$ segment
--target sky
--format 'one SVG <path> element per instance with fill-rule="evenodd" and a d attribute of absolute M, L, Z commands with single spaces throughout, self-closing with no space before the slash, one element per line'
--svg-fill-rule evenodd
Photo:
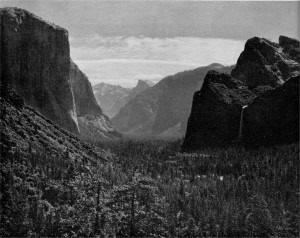
<path fill-rule="evenodd" d="M 92 84 L 103 82 L 111 84 L 118 84 L 125 87 L 134 87 L 138 79 L 148 79 L 156 82 L 168 75 L 214 63 L 229 65 L 235 64 L 244 47 L 246 40 L 255 36 L 263 37 L 277 42 L 280 34 L 299 39 L 299 16 L 300 2 L 282 2 L 262 1 L 258 2 L 194 1 L 82 1 L 75 0 L 71 1 L 32 1 L 28 0 L 8 1 L 0 1 L 0 7 L 15 6 L 23 8 L 49 21 L 66 28 L 69 32 L 70 48 L 71 57 L 89 78 Z"/>

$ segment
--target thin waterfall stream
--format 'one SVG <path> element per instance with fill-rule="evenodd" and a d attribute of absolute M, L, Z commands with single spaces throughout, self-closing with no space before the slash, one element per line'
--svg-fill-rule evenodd
<path fill-rule="evenodd" d="M 248 105 L 244 105 L 242 108 L 240 120 L 239 133 L 239 137 L 237 138 L 242 139 L 243 134 L 242 136 L 243 119 L 244 109 L 248 107 Z"/>

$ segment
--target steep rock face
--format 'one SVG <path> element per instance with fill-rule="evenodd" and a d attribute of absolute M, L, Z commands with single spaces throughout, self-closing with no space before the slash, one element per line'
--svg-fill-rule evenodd
<path fill-rule="evenodd" d="M 24 10 L 15 8 L 5 8 L 0 10 L 1 20 L 1 81 L 7 79 L 9 83 L 24 100 L 29 105 L 50 119 L 56 122 L 64 128 L 74 133 L 79 134 L 76 116 L 75 105 L 72 94 L 72 89 L 69 74 L 69 63 L 70 65 L 68 34 L 66 30 L 55 25 L 46 22 Z"/>
<path fill-rule="evenodd" d="M 76 111 L 80 134 L 82 138 L 87 139 L 100 140 L 104 138 L 111 138 L 120 137 L 121 135 L 112 127 L 108 117 L 102 113 L 102 111 L 100 107 L 97 103 L 92 90 L 92 87 L 86 75 L 82 73 L 76 64 L 71 60 L 70 63 L 70 77 L 72 86 L 72 90 L 74 98 Z"/>
<path fill-rule="evenodd" d="M 93 114 L 95 115 L 102 114 L 102 111 L 100 107 L 97 103 L 95 98 L 93 94 L 92 87 L 86 75 L 80 71 L 80 70 L 76 64 L 71 60 L 70 61 L 70 75 L 71 83 L 73 91 L 73 94 L 75 101 L 76 112 L 78 117 L 88 114 Z"/>
<path fill-rule="evenodd" d="M 251 145 L 262 145 L 286 143 L 294 142 L 299 140 L 299 75 L 290 78 L 281 86 L 273 90 L 269 91 L 258 97 L 244 110 L 243 132 L 244 142 Z"/>
<path fill-rule="evenodd" d="M 262 86 L 266 85 L 274 87 L 281 85 L 296 72 L 299 71 L 299 41 L 281 36 L 278 44 L 262 38 L 255 37 L 250 39 L 246 42 L 244 51 L 241 54 L 238 60 L 235 69 L 231 72 L 232 77 L 236 78 L 244 82 L 250 87 L 254 88 L 258 86 Z M 296 55 L 298 50 L 298 56 Z"/>
<path fill-rule="evenodd" d="M 192 110 L 189 118 L 187 130 L 183 146 L 183 150 L 195 150 L 203 146 L 222 145 L 230 144 L 237 140 L 248 144 L 270 144 L 287 142 L 299 140 L 298 127 L 294 124 L 298 123 L 299 105 L 299 93 L 296 93 L 297 84 L 295 79 L 299 73 L 299 65 L 297 61 L 299 49 L 299 41 L 280 36 L 279 44 L 273 43 L 267 40 L 255 37 L 247 41 L 245 49 L 241 54 L 238 60 L 236 67 L 232 71 L 231 75 L 224 75 L 213 72 L 208 73 L 205 82 L 200 91 L 196 92 L 194 96 Z"/>
<path fill-rule="evenodd" d="M 194 95 L 192 108 L 188 123 L 186 134 L 183 146 L 183 149 L 188 150 L 196 150 L 199 146 L 212 145 L 224 145 L 231 142 L 233 140 L 238 138 L 240 115 L 242 106 L 249 104 L 257 95 L 247 88 L 242 82 L 229 76 L 231 75 L 219 73 L 215 71 L 209 71 L 206 76 L 204 82 L 200 91 L 197 91 Z"/>
<path fill-rule="evenodd" d="M 195 91 L 195 89 L 201 87 L 204 77 L 208 70 L 214 69 L 225 72 L 229 72 L 233 67 L 225 67 L 219 64 L 213 64 L 208 66 L 199 68 L 192 70 L 179 73 L 172 76 L 168 76 L 152 87 L 146 90 L 128 102 L 112 120 L 114 126 L 123 133 L 138 136 L 176 137 L 183 136 L 185 131 L 189 113 L 191 108 L 192 100 L 192 95 Z"/>
<path fill-rule="evenodd" d="M 111 85 L 103 83 L 98 84 L 94 86 L 93 85 L 93 90 L 98 103 L 102 108 L 105 114 L 109 116 L 111 118 L 115 116 L 125 104 L 133 98 L 153 85 L 151 81 L 139 80 L 135 88 L 130 89 L 128 88 L 124 88 L 118 85 Z"/>
<path fill-rule="evenodd" d="M 64 29 L 49 23 L 30 13 L 25 10 L 14 8 L 4 8 L 0 10 L 1 20 L 1 84 L 8 84 L 24 99 L 25 103 L 33 108 L 65 129 L 76 134 L 86 137 L 85 126 L 80 130 L 82 124 L 82 117 L 89 115 L 97 116 L 93 121 L 100 117 L 102 123 L 106 123 L 99 130 L 104 134 L 109 137 L 110 133 L 113 137 L 117 134 L 110 124 L 108 118 L 103 114 L 94 97 L 91 86 L 87 78 L 70 59 L 68 36 L 68 32 Z M 80 122 L 78 126 L 78 119 Z"/>

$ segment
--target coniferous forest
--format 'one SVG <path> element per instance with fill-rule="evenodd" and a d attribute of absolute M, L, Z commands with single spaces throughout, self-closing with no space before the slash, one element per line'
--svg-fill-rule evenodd
<path fill-rule="evenodd" d="M 48 154 L 44 151 L 36 151 L 29 146 L 28 153 L 12 152 L 5 148 L 1 147 L 1 176 L 1 237 L 17 237 L 27 236 L 36 237 L 46 236 L 59 237 L 85 237 L 89 236 L 108 237 L 227 237 L 247 236 L 256 237 L 297 237 L 299 233 L 299 167 L 298 160 L 299 148 L 298 144 L 260 148 L 248 149 L 241 147 L 232 147 L 224 149 L 204 149 L 195 153 L 180 153 L 181 140 L 171 141 L 150 140 L 146 141 L 123 140 L 118 142 L 103 142 L 100 147 L 105 148 L 115 155 L 113 161 L 102 164 L 95 164 L 87 162 L 70 162 L 68 152 L 61 155 Z"/>

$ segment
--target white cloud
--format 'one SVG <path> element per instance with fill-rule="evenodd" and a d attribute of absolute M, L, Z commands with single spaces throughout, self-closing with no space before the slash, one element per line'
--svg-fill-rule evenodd
<path fill-rule="evenodd" d="M 108 60 L 74 60 L 78 65 L 81 70 L 88 76 L 92 84 L 103 82 L 111 84 L 117 84 L 121 85 L 125 87 L 135 87 L 137 79 L 146 79 L 156 81 L 156 82 L 165 77 L 169 75 L 174 74 L 178 72 L 199 67 L 199 65 L 192 64 L 188 64 L 180 62 L 155 60 L 124 59 L 110 59 Z"/>
<path fill-rule="evenodd" d="M 165 76 L 161 74 L 137 74 L 139 75 L 135 75 L 134 78 L 136 80 L 141 80 L 139 79 L 154 81 L 152 82 L 156 82 L 160 80 Z"/>
<path fill-rule="evenodd" d="M 103 37 L 96 34 L 94 36 L 82 38 L 70 38 L 71 50 L 71 56 L 75 62 L 77 62 L 83 72 L 85 72 L 93 83 L 99 82 L 104 80 L 119 81 L 122 86 L 134 86 L 136 78 L 142 76 L 146 79 L 154 78 L 158 81 L 158 74 L 161 78 L 167 75 L 213 63 L 220 63 L 226 65 L 230 65 L 235 63 L 244 46 L 245 41 L 226 39 L 216 39 L 208 38 L 186 37 L 160 38 L 151 38 L 142 36 L 138 37 L 133 36 L 129 37 L 120 36 L 114 37 Z"/>
<path fill-rule="evenodd" d="M 226 39 L 216 39 L 208 38 L 186 37 L 162 38 L 136 37 L 132 36 L 128 37 L 119 36 L 115 37 L 103 37 L 96 34 L 94 36 L 83 38 L 70 38 L 72 57 L 76 60 L 92 60 L 115 59 L 135 59 L 154 60 L 177 61 L 185 63 L 202 64 L 200 65 L 216 62 L 224 64 L 230 64 L 235 63 L 237 57 L 243 48 L 245 41 Z"/>

